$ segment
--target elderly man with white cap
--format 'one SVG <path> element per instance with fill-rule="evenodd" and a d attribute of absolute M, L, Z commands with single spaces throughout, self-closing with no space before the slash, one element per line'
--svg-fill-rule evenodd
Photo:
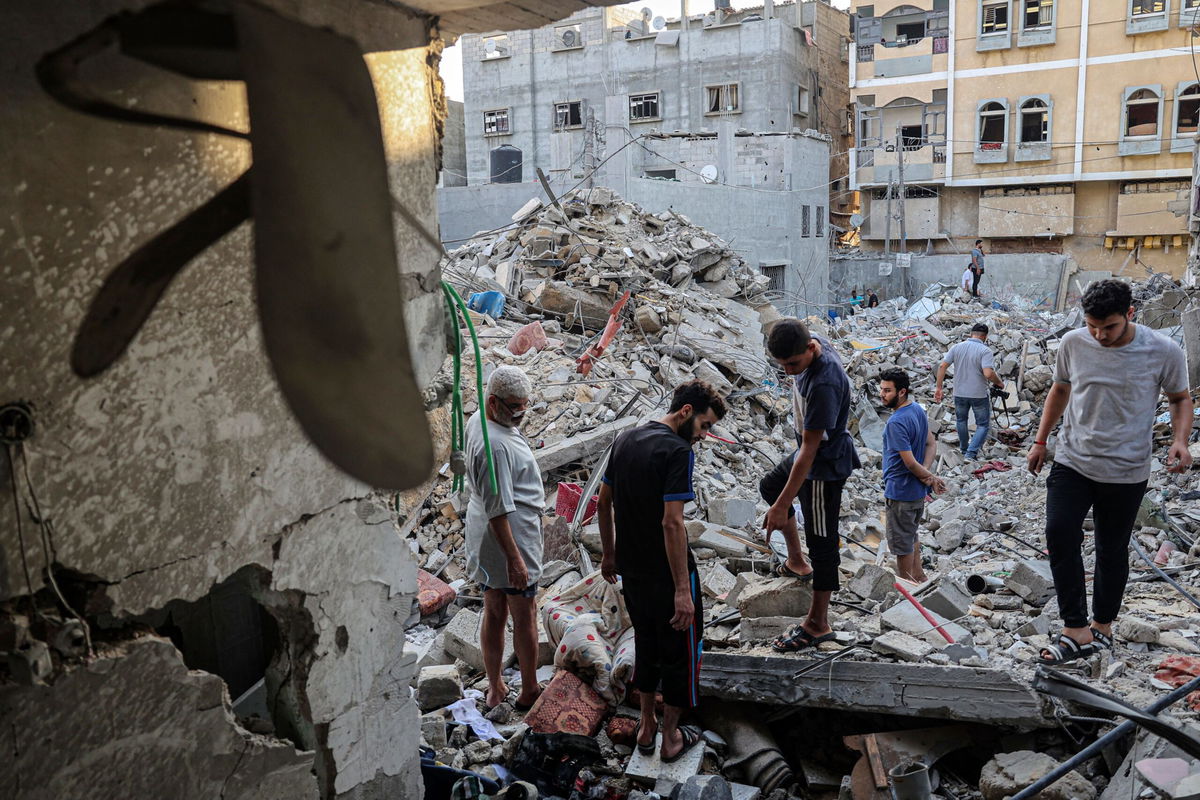
<path fill-rule="evenodd" d="M 488 684 L 485 706 L 490 708 L 504 701 L 509 691 L 501 674 L 505 626 L 511 613 L 515 649 L 521 673 L 521 691 L 513 703 L 519 711 L 528 710 L 541 692 L 536 676 L 538 639 L 535 596 L 542 568 L 543 543 L 540 520 L 545 500 L 540 470 L 529 445 L 518 430 L 530 403 L 531 385 L 525 374 L 513 366 L 496 367 L 488 380 L 484 405 L 466 424 L 468 480 L 470 495 L 465 522 L 468 573 L 483 587 L 484 607 L 481 636 L 481 648 Z M 480 415 L 485 413 L 498 490 L 492 489 Z"/>

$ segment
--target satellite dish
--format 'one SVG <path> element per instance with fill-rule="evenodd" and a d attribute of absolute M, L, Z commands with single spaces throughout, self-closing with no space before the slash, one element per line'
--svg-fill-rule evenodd
<path fill-rule="evenodd" d="M 655 30 L 663 30 L 666 25 L 666 20 L 661 16 L 655 16 L 652 22 L 652 28 Z"/>
<path fill-rule="evenodd" d="M 850 216 L 850 223 L 852 227 L 859 227 L 863 224 L 864 219 L 863 215 L 859 213 L 855 213 Z"/>
<path fill-rule="evenodd" d="M 484 46 L 485 52 L 489 54 L 494 54 L 497 50 L 497 45 L 495 39 L 489 39 L 485 41 Z"/>
<path fill-rule="evenodd" d="M 568 28 L 562 33 L 562 42 L 565 47 L 574 47 L 577 43 L 577 33 L 574 29 Z"/>
<path fill-rule="evenodd" d="M 642 7 L 640 14 L 643 19 L 650 19 L 653 15 L 653 10 L 648 7 Z"/>
<path fill-rule="evenodd" d="M 718 170 L 716 166 L 711 164 L 707 164 L 700 170 L 700 174 L 705 183 L 712 184 L 716 182 L 718 175 Z"/>

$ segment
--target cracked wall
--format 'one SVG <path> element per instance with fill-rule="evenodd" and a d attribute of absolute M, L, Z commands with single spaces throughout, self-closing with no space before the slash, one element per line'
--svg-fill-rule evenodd
<path fill-rule="evenodd" d="M 246 143 L 212 135 L 124 125 L 83 116 L 57 106 L 34 84 L 35 61 L 120 10 L 147 4 L 109 0 L 44 9 L 11 0 L 1 0 L 0 135 L 7 144 L 0 158 L 0 402 L 23 400 L 34 406 L 38 431 L 25 445 L 33 482 L 55 530 L 51 557 L 61 571 L 89 578 L 88 618 L 115 625 L 175 600 L 195 600 L 246 565 L 260 565 L 270 577 L 259 598 L 282 623 L 292 669 L 274 672 L 274 696 L 289 704 L 307 752 L 239 729 L 218 698 L 219 678 L 175 669 L 182 663 L 169 643 L 120 640 L 88 664 L 56 658 L 50 685 L 16 686 L 0 668 L 4 718 L 20 720 L 0 735 L 35 742 L 28 719 L 73 730 L 32 749 L 15 741 L 0 754 L 0 774 L 21 774 L 23 796 L 81 796 L 62 787 L 89 785 L 91 797 L 337 797 L 415 796 L 416 713 L 407 688 L 412 667 L 402 655 L 402 626 L 415 592 L 415 570 L 393 516 L 364 501 L 372 491 L 331 467 L 302 434 L 278 393 L 262 350 L 252 287 L 252 224 L 245 224 L 197 258 L 174 282 L 124 357 L 102 376 L 85 382 L 70 373 L 67 354 L 84 312 L 104 276 L 131 251 L 230 182 L 250 164 Z M 328 26 L 361 42 L 377 88 L 392 191 L 423 225 L 436 231 L 437 137 L 444 111 L 431 21 L 394 6 L 362 0 L 272 0 L 266 4 L 309 23 Z M 244 89 L 237 83 L 195 82 L 116 57 L 104 57 L 86 77 L 122 105 L 192 116 L 236 128 L 247 125 Z M 410 339 L 425 346 L 415 357 L 419 381 L 427 383 L 443 360 L 440 294 L 433 251 L 397 216 L 397 236 Z M 0 602 L 0 619 L 25 602 L 31 588 L 45 604 L 46 560 L 27 515 L 23 555 L 7 485 L 0 494 Z M 140 792 L 110 774 L 112 741 L 143 749 L 166 790 Z M 189 691 L 204 695 L 206 705 L 175 707 Z M 173 783 L 160 773 L 175 761 L 184 780 Z M 201 737 L 186 732 L 202 719 L 212 735 Z M 77 701 L 81 686 L 93 686 L 100 693 Z M 394 504 L 403 511 L 418 493 L 409 492 Z M 27 587 L 21 557 L 27 558 L 34 585 Z M 226 776 L 224 795 L 212 787 Z"/>

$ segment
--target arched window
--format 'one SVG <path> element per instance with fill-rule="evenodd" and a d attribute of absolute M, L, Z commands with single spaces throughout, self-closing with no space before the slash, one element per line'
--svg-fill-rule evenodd
<path fill-rule="evenodd" d="M 1024 102 L 1020 107 L 1020 143 L 1040 143 L 1049 141 L 1049 108 L 1046 102 L 1039 98 L 1033 98 Z"/>
<path fill-rule="evenodd" d="M 1001 150 L 1005 141 L 1005 119 L 1007 110 L 1003 104 L 993 101 L 982 104 L 979 113 L 979 150 Z"/>
<path fill-rule="evenodd" d="M 1160 113 L 1160 96 L 1152 90 L 1144 88 L 1130 94 L 1125 103 L 1125 136 L 1129 137 L 1144 136 L 1157 136 L 1159 132 L 1158 128 Z"/>
<path fill-rule="evenodd" d="M 1177 136 L 1197 133 L 1200 116 L 1200 84 L 1193 83 L 1182 91 L 1177 93 L 1176 101 L 1177 107 L 1176 116 L 1177 114 L 1175 135 Z"/>

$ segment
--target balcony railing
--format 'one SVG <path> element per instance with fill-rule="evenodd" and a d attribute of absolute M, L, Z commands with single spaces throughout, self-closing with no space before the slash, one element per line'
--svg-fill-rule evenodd
<path fill-rule="evenodd" d="M 866 44 L 859 44 L 857 47 L 857 62 L 874 62 L 874 45 Z"/>

